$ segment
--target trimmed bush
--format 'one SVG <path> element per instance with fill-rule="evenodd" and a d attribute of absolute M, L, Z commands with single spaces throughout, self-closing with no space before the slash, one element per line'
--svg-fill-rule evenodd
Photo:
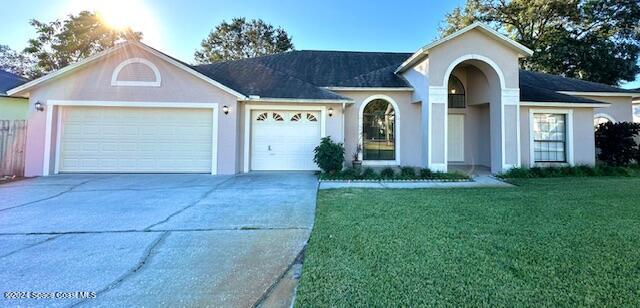
<path fill-rule="evenodd" d="M 342 143 L 337 143 L 333 142 L 329 136 L 328 136 L 321 139 L 321 143 L 314 150 L 314 162 L 326 173 L 333 175 L 342 170 L 344 162 L 344 155 L 345 151 L 344 147 Z"/>
<path fill-rule="evenodd" d="M 599 165 L 594 167 L 583 165 L 579 166 L 571 167 L 570 166 L 555 168 L 557 167 L 543 168 L 535 167 L 530 169 L 522 168 L 515 168 L 511 169 L 505 173 L 497 175 L 501 178 L 540 178 L 563 177 L 581 177 L 604 176 L 636 176 L 640 175 L 640 167 L 636 166 L 631 166 L 627 167 L 617 166 Z"/>
<path fill-rule="evenodd" d="M 382 169 L 380 173 L 380 176 L 384 179 L 390 179 L 394 178 L 395 174 L 395 172 L 393 168 L 387 167 L 383 169 Z"/>
<path fill-rule="evenodd" d="M 423 179 L 427 179 L 431 178 L 433 173 L 432 172 L 429 168 L 424 168 L 420 170 L 420 177 Z"/>
<path fill-rule="evenodd" d="M 382 169 L 379 174 L 373 169 L 369 167 L 364 167 L 362 171 L 352 168 L 347 168 L 339 172 L 333 174 L 323 173 L 319 176 L 323 180 L 343 180 L 347 181 L 354 180 L 376 180 L 380 181 L 397 180 L 466 180 L 470 178 L 465 174 L 459 173 L 452 173 L 432 172 L 428 169 L 422 169 L 418 175 L 415 167 L 405 167 L 401 168 L 399 174 L 393 168 L 389 167 Z"/>
<path fill-rule="evenodd" d="M 416 174 L 415 169 L 414 167 L 402 167 L 400 171 L 400 176 L 403 178 L 408 179 L 412 179 L 416 178 Z"/>
<path fill-rule="evenodd" d="M 638 145 L 634 139 L 640 132 L 640 124 L 636 123 L 624 122 L 612 123 L 614 122 L 608 122 L 599 125 L 595 133 L 595 142 L 596 146 L 600 151 L 598 155 L 599 160 L 609 165 L 616 166 L 620 166 L 629 165 L 632 161 L 638 157 L 639 153 Z"/>
<path fill-rule="evenodd" d="M 378 177 L 378 176 L 375 171 L 375 170 L 369 167 L 367 167 L 363 169 L 361 176 L 362 179 L 377 179 Z"/>
<path fill-rule="evenodd" d="M 353 168 L 347 168 L 339 172 L 339 177 L 341 178 L 350 179 L 357 178 L 359 175 L 357 170 Z"/>

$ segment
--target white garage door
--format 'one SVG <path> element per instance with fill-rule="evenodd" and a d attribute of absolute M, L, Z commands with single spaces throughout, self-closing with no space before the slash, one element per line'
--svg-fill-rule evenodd
<path fill-rule="evenodd" d="M 317 166 L 313 163 L 314 149 L 320 142 L 321 134 L 320 113 L 312 111 L 276 111 L 253 111 L 251 115 L 252 119 L 251 136 L 251 170 L 316 170 Z"/>
<path fill-rule="evenodd" d="M 211 109 L 100 107 L 62 107 L 62 122 L 61 147 L 59 167 L 60 172 L 111 172 L 134 173 L 210 173 L 212 166 L 212 142 L 215 142 L 212 130 L 214 123 Z"/>

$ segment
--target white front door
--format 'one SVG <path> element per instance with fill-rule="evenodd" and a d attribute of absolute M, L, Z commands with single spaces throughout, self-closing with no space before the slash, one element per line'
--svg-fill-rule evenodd
<path fill-rule="evenodd" d="M 321 135 L 320 112 L 314 111 L 255 110 L 253 110 L 251 116 L 251 170 L 316 170 L 317 166 L 313 161 L 314 149 L 320 142 Z"/>
<path fill-rule="evenodd" d="M 447 160 L 450 162 L 464 162 L 464 115 L 460 114 L 448 114 L 448 132 L 447 130 L 448 137 L 448 149 Z"/>
<path fill-rule="evenodd" d="M 61 114 L 60 157 L 59 172 L 93 172 L 142 173 L 212 173 L 212 143 L 216 141 L 212 131 L 214 123 L 211 109 L 106 107 L 63 106 Z"/>

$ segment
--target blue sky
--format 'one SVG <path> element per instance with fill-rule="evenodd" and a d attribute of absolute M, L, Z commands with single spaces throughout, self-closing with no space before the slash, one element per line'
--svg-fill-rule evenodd
<path fill-rule="evenodd" d="M 50 21 L 81 10 L 110 10 L 123 18 L 122 8 L 127 6 L 128 16 L 135 27 L 144 32 L 146 43 L 186 62 L 192 62 L 194 52 L 213 27 L 223 21 L 235 17 L 260 18 L 274 25 L 282 27 L 292 36 L 296 49 L 379 51 L 393 51 L 412 52 L 436 38 L 437 29 L 445 14 L 455 7 L 463 4 L 464 0 L 445 1 L 423 0 L 372 1 L 352 0 L 347 1 L 331 0 L 314 1 L 304 0 L 284 0 L 280 1 L 256 0 L 186 0 L 182 1 L 170 0 L 56 0 L 0 0 L 0 7 L 9 8 L 11 14 L 3 14 L 0 30 L 0 44 L 5 44 L 16 50 L 24 48 L 28 38 L 34 37 L 34 32 L 27 22 L 33 18 L 43 21 Z M 640 87 L 639 80 L 624 87 Z"/>

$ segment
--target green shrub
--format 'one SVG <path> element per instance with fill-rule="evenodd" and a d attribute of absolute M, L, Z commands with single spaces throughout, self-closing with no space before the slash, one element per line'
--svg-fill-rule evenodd
<path fill-rule="evenodd" d="M 640 123 L 620 122 L 615 123 L 611 122 L 607 122 L 599 125 L 595 133 L 595 142 L 596 146 L 599 150 L 598 159 L 608 165 L 619 166 L 629 165 L 635 159 L 640 156 L 638 146 L 634 138 L 640 133 Z"/>
<path fill-rule="evenodd" d="M 329 136 L 328 136 L 321 139 L 320 145 L 317 146 L 314 150 L 314 161 L 324 172 L 332 175 L 343 169 L 342 168 L 344 163 L 344 156 L 345 150 L 342 143 L 337 143 L 333 142 Z"/>
<path fill-rule="evenodd" d="M 432 172 L 429 168 L 422 168 L 420 171 L 420 178 L 425 179 L 429 179 L 431 178 L 433 173 Z"/>
<path fill-rule="evenodd" d="M 395 172 L 393 168 L 387 167 L 383 169 L 382 169 L 380 173 L 381 178 L 386 179 L 390 179 L 394 178 L 395 174 Z"/>
<path fill-rule="evenodd" d="M 416 178 L 416 174 L 415 169 L 414 167 L 402 167 L 400 171 L 400 176 L 405 179 L 414 179 Z"/>
<path fill-rule="evenodd" d="M 432 173 L 431 178 L 431 179 L 440 180 L 460 180 L 466 179 L 470 178 L 466 175 L 458 172 L 450 173 L 438 172 Z"/>
<path fill-rule="evenodd" d="M 357 170 L 353 168 L 347 168 L 339 172 L 339 178 L 344 179 L 356 179 L 359 175 L 359 174 Z"/>
<path fill-rule="evenodd" d="M 375 170 L 369 167 L 365 167 L 362 172 L 361 177 L 363 179 L 377 179 L 378 177 L 378 176 L 375 171 Z"/>
<path fill-rule="evenodd" d="M 550 167 L 546 168 L 534 167 L 529 169 L 525 168 L 513 168 L 502 174 L 498 175 L 498 177 L 505 178 L 539 178 L 562 177 L 579 177 L 602 176 L 636 176 L 640 175 L 638 168 L 633 166 L 627 167 L 603 165 L 599 165 L 594 167 L 585 165 L 578 166 Z"/>

